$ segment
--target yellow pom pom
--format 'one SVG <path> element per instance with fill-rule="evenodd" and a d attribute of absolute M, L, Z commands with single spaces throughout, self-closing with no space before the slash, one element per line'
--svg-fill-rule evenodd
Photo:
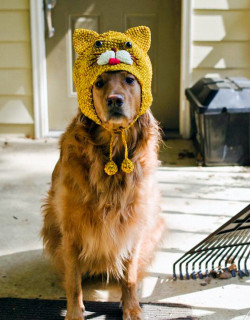
<path fill-rule="evenodd" d="M 104 168 L 104 171 L 109 175 L 113 175 L 117 173 L 118 169 L 117 166 L 114 161 L 110 161 L 107 163 L 106 164 Z"/>
<path fill-rule="evenodd" d="M 130 173 L 134 170 L 134 166 L 133 162 L 129 159 L 124 159 L 121 166 L 122 171 L 126 173 Z"/>

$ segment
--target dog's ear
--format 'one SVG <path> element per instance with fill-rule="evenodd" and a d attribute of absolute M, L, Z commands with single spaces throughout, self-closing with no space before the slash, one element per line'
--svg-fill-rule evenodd
<path fill-rule="evenodd" d="M 134 27 L 129 29 L 125 32 L 125 36 L 126 35 L 132 40 L 142 49 L 146 52 L 149 50 L 151 43 L 151 32 L 149 28 L 145 26 L 137 26 L 139 27 Z"/>
<path fill-rule="evenodd" d="M 75 29 L 73 36 L 73 40 L 74 50 L 79 54 L 83 53 L 84 51 L 90 43 L 91 43 L 100 35 L 96 32 L 91 30 L 83 29 Z"/>

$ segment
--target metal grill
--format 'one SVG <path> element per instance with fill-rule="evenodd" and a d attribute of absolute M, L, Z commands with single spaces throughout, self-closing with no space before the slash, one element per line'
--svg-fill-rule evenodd
<path fill-rule="evenodd" d="M 213 272 L 221 273 L 230 271 L 234 278 L 238 272 L 239 277 L 245 276 L 249 276 L 249 273 L 247 264 L 249 260 L 250 250 L 250 204 L 248 206 L 206 238 L 186 253 L 173 264 L 173 276 L 176 281 L 177 277 L 176 270 L 179 270 L 179 277 L 181 280 L 186 279 L 196 279 L 197 277 L 201 278 L 208 276 Z"/>

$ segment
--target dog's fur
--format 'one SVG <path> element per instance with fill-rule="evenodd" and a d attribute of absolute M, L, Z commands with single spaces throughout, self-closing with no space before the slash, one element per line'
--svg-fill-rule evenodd
<path fill-rule="evenodd" d="M 120 170 L 113 176 L 108 176 L 104 171 L 104 165 L 109 161 L 109 151 L 110 133 L 79 112 L 67 129 L 60 141 L 60 158 L 53 172 L 51 188 L 43 209 L 44 221 L 42 232 L 45 248 L 53 259 L 58 270 L 63 276 L 67 297 L 67 313 L 66 320 L 83 319 L 82 313 L 83 307 L 81 285 L 81 274 L 86 273 L 92 275 L 104 273 L 120 280 L 122 288 L 123 319 L 141 319 L 141 311 L 136 295 L 137 283 L 142 277 L 147 266 L 152 258 L 153 250 L 161 237 L 164 227 L 164 223 L 160 217 L 159 194 L 154 177 L 154 171 L 158 164 L 157 154 L 160 137 L 158 125 L 149 109 L 146 114 L 142 115 L 126 133 L 129 153 L 129 157 L 133 162 L 135 167 L 133 172 L 129 174 L 125 173 Z M 93 95 L 95 104 L 101 104 L 96 109 L 101 108 L 103 97 L 113 92 L 117 92 L 123 96 L 128 106 L 135 109 L 127 113 L 132 115 L 138 108 L 138 98 L 140 86 L 124 84 L 124 75 L 119 72 L 106 76 L 106 84 L 103 89 L 93 88 Z M 124 148 L 119 134 L 117 134 L 114 141 L 113 160 L 120 165 L 124 157 Z M 130 121 L 129 116 L 123 116 L 120 120 L 109 118 L 106 122 L 114 126 L 121 125 L 123 121 Z M 105 120 L 105 114 L 101 114 L 102 119 Z M 133 105 L 133 98 L 137 103 Z M 104 106 L 105 112 L 109 110 Z"/>

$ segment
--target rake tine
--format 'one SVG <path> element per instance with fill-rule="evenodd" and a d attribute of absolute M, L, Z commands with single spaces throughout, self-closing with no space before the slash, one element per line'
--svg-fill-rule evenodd
<path fill-rule="evenodd" d="M 191 257 L 192 257 L 193 253 L 194 254 L 196 253 L 192 250 L 190 250 L 175 262 L 173 266 L 173 277 L 175 281 L 177 279 L 176 272 L 175 268 L 176 268 L 177 263 L 179 263 L 180 280 L 183 280 L 184 278 L 182 271 L 182 264 Z M 208 244 L 205 242 L 200 244 L 197 246 L 197 250 L 199 248 L 202 248 Z M 187 271 L 186 274 L 186 278 L 189 279 L 189 275 Z"/>
<path fill-rule="evenodd" d="M 214 270 L 214 265 L 216 261 L 219 257 L 222 252 L 224 251 L 226 243 L 229 241 L 228 245 L 230 245 L 236 241 L 236 238 L 232 235 L 231 234 L 227 235 L 224 239 L 224 241 L 223 241 L 221 250 L 218 251 L 218 253 L 215 258 L 212 262 L 212 270 Z M 220 267 L 220 263 L 219 262 L 218 267 Z M 228 252 L 230 249 L 229 247 L 229 249 Z"/>
<path fill-rule="evenodd" d="M 207 251 L 202 251 L 204 252 L 201 252 L 200 256 L 195 260 L 194 261 L 192 265 L 192 275 L 195 271 L 195 264 L 199 259 L 203 257 L 206 252 Z M 202 272 L 201 274 L 201 270 L 199 267 L 198 275 L 199 273 L 199 278 L 202 279 L 203 277 Z"/>
<path fill-rule="evenodd" d="M 250 253 L 250 249 L 248 252 L 248 254 L 245 259 L 244 265 L 245 273 L 248 277 L 249 275 L 249 274 L 247 266 L 247 261 L 249 257 Z"/>
<path fill-rule="evenodd" d="M 229 263 L 229 260 L 232 255 L 237 248 L 238 247 L 231 247 L 228 253 L 228 256 L 226 260 L 225 261 L 225 268 L 227 272 L 228 270 L 227 264 Z M 232 268 L 231 273 L 234 278 L 236 275 L 235 269 L 234 271 Z M 233 260 L 230 262 L 233 263 Z"/>
<path fill-rule="evenodd" d="M 223 243 L 225 239 L 224 239 L 222 235 L 218 236 L 218 239 L 215 239 L 216 235 L 211 239 L 213 241 L 208 242 L 208 246 L 207 250 L 205 251 L 204 252 L 205 256 L 201 261 L 200 259 L 199 266 L 199 278 L 202 279 L 203 277 L 201 269 L 202 262 L 205 261 L 210 254 L 212 250 L 209 247 L 211 245 L 218 246 L 222 243 Z M 208 275 L 208 271 L 206 268 L 206 278 Z M 194 262 L 195 263 L 197 260 Z M 207 255 L 206 253 L 207 251 Z"/>
<path fill-rule="evenodd" d="M 233 251 L 233 248 L 230 247 L 225 253 L 219 262 L 220 267 L 222 263 L 221 262 L 225 259 L 223 258 L 227 258 L 225 260 L 225 264 L 224 266 L 226 271 L 228 271 L 227 263 L 230 258 L 231 255 Z"/>
<path fill-rule="evenodd" d="M 197 259 L 195 259 L 192 265 L 192 271 L 191 275 L 194 280 L 196 279 L 195 265 L 196 261 L 198 261 L 204 254 L 208 249 L 211 244 L 211 243 L 215 245 L 216 244 L 221 241 L 220 237 L 219 239 L 214 238 L 216 237 L 211 237 L 210 241 L 205 241 L 203 245 L 199 246 L 195 251 L 197 254 L 193 257 Z M 188 266 L 191 260 L 189 259 L 186 263 L 186 278 L 189 279 Z"/>
<path fill-rule="evenodd" d="M 187 262 L 186 260 L 186 277 L 188 280 L 190 276 L 189 275 L 188 270 L 188 266 L 191 260 L 192 260 L 192 256 L 191 259 L 190 258 Z M 199 252 L 195 254 L 194 257 L 194 258 L 198 256 L 199 254 L 200 256 L 200 252 Z M 192 278 L 195 279 L 196 277 L 195 278 L 192 272 Z"/>
<path fill-rule="evenodd" d="M 237 231 L 237 233 L 234 238 L 232 234 L 231 237 L 232 238 L 230 242 L 229 241 L 229 245 L 232 245 L 236 243 L 237 241 L 237 237 L 240 237 L 242 233 L 242 231 Z M 227 255 L 228 257 L 232 249 L 232 247 L 228 247 L 225 251 L 225 252 L 218 264 L 220 266 L 221 266 L 222 262 Z M 225 268 L 227 269 L 226 262 L 225 264 Z"/>
<path fill-rule="evenodd" d="M 207 245 L 206 250 L 204 250 L 201 256 L 202 257 L 203 257 L 205 253 L 205 259 L 204 257 L 201 261 L 200 259 L 199 268 L 198 274 L 199 272 L 199 278 L 202 279 L 203 277 L 201 270 L 201 265 L 204 260 L 205 260 L 208 255 L 208 253 L 206 256 L 206 252 L 209 252 L 209 255 L 211 250 L 209 249 L 210 245 L 219 245 L 221 243 L 222 239 L 221 238 L 223 237 L 218 237 L 218 240 L 217 238 L 216 240 L 214 236 L 211 240 L 213 241 L 208 242 Z M 198 260 L 197 258 L 193 263 L 193 270 L 195 264 Z"/>
<path fill-rule="evenodd" d="M 182 264 L 191 257 L 195 253 L 194 250 L 195 249 L 191 249 L 180 258 L 173 264 L 173 279 L 175 280 L 177 279 L 176 270 L 176 266 L 178 262 L 179 264 L 180 280 L 182 280 L 184 279 L 182 271 Z M 205 241 L 204 243 L 201 243 L 196 246 L 197 250 L 198 249 L 205 247 L 209 245 L 209 242 Z M 189 279 L 189 275 L 187 271 L 186 274 L 186 278 Z M 205 239 L 208 240 L 210 239 Z"/>
<path fill-rule="evenodd" d="M 239 246 L 238 252 L 237 250 L 233 258 L 232 263 L 235 263 L 235 261 L 241 250 L 242 250 L 243 246 Z"/>
<path fill-rule="evenodd" d="M 249 273 L 247 267 L 247 260 L 249 256 L 249 251 L 248 254 L 246 257 L 244 265 L 244 271 L 245 275 L 249 276 Z M 247 245 L 238 262 L 238 268 L 240 271 L 240 267 L 241 261 L 243 258 L 246 252 L 249 247 L 249 245 Z M 247 235 L 246 240 L 249 244 L 250 236 L 247 232 L 246 230 Z"/>
<path fill-rule="evenodd" d="M 205 264 L 205 267 L 207 271 L 208 269 L 208 265 L 212 258 L 217 254 L 220 249 L 216 249 L 214 253 L 209 257 Z"/>
<path fill-rule="evenodd" d="M 235 260 L 240 252 L 243 248 L 244 247 L 240 246 L 238 251 L 236 253 L 234 257 L 233 258 L 232 263 L 236 262 L 235 261 Z M 237 276 L 236 275 L 235 271 L 233 269 L 232 272 L 233 277 Z"/>
<path fill-rule="evenodd" d="M 235 242 L 233 242 L 231 247 L 229 247 L 228 257 L 225 261 L 225 267 L 226 267 L 229 261 L 231 255 L 232 256 L 233 254 L 235 249 L 236 249 L 238 248 L 234 246 L 241 243 L 239 242 L 244 239 L 244 231 L 240 231 L 239 235 L 237 235 L 238 237 L 239 238 L 235 237 Z"/>
<path fill-rule="evenodd" d="M 187 255 L 185 260 L 182 261 L 179 265 L 180 279 L 180 280 L 184 280 L 184 277 L 182 271 L 182 267 L 183 263 L 191 257 L 192 257 L 192 254 L 188 254 L 190 255 Z M 186 278 L 189 279 L 189 278 L 190 277 Z"/>
<path fill-rule="evenodd" d="M 238 255 L 242 247 L 241 246 L 239 251 L 238 249 L 238 251 L 234 257 L 232 261 L 232 264 L 234 262 Z M 240 240 L 246 239 L 245 238 L 245 236 L 247 240 L 247 238 L 246 231 L 243 231 L 243 234 L 241 239 Z M 242 246 L 242 244 L 239 245 Z"/>
<path fill-rule="evenodd" d="M 245 254 L 248 248 L 247 244 L 245 247 L 245 248 L 242 253 L 238 261 L 238 273 L 241 278 L 243 275 L 243 273 L 241 269 L 241 261 Z"/>
<path fill-rule="evenodd" d="M 210 254 L 212 251 L 212 249 L 210 249 L 205 256 L 199 263 L 199 274 L 202 273 L 201 268 L 202 262 L 204 262 Z M 206 277 L 210 276 L 209 275 L 208 271 L 209 270 L 205 269 Z"/>
<path fill-rule="evenodd" d="M 248 243 L 245 243 L 245 244 L 241 241 L 245 240 L 245 241 L 249 240 L 248 231 L 246 230 L 242 230 L 241 233 L 241 237 L 237 241 L 242 243 L 238 243 L 239 249 L 240 250 L 236 251 L 235 255 L 234 255 L 232 260 L 231 263 L 234 263 L 241 250 L 244 248 L 244 245 L 248 245 Z M 245 250 L 243 252 L 238 263 L 238 272 L 241 277 L 242 273 L 242 272 L 240 268 L 240 262 L 243 257 L 244 253 L 245 253 L 248 246 L 247 246 Z M 229 261 L 230 257 L 229 255 L 228 258 L 225 262 L 225 267 Z M 235 276 L 236 276 L 236 274 L 232 269 L 232 275 Z M 231 256 L 234 252 L 234 249 L 230 254 Z M 234 248 L 237 249 L 237 247 Z"/>
<path fill-rule="evenodd" d="M 176 273 L 176 267 L 177 263 L 178 263 L 184 258 L 188 255 L 189 255 L 189 252 L 186 253 L 173 264 L 173 277 L 176 281 L 177 278 Z M 179 264 L 180 279 L 183 280 L 182 270 L 181 265 L 182 267 L 182 263 L 187 259 L 183 259 L 185 260 Z"/>
<path fill-rule="evenodd" d="M 215 266 L 214 268 L 215 263 L 222 253 L 223 253 L 224 249 L 225 248 L 220 248 L 222 249 L 218 250 L 218 252 L 214 259 L 213 259 L 211 263 L 212 267 L 212 270 L 215 270 Z"/>
<path fill-rule="evenodd" d="M 196 252 L 200 253 L 197 258 L 193 261 L 192 266 L 192 278 L 195 279 L 196 279 L 195 265 L 198 260 L 203 257 L 205 253 L 209 250 L 209 246 L 210 246 L 212 242 L 212 244 L 216 244 L 220 239 L 215 239 L 217 238 L 213 237 L 208 241 L 204 242 L 204 245 L 199 248 L 196 249 Z M 198 274 L 199 272 L 199 278 L 202 278 L 202 275 L 199 269 Z"/>
<path fill-rule="evenodd" d="M 243 245 L 239 242 L 242 242 L 244 240 L 245 236 L 245 231 L 243 230 L 242 229 L 239 235 L 237 234 L 235 238 L 235 244 L 239 246 L 240 244 L 240 247 L 238 251 L 236 251 L 236 253 L 233 258 L 231 262 L 230 260 L 230 263 L 233 263 L 238 254 L 241 250 L 242 249 L 241 245 Z M 236 246 L 234 247 L 232 247 L 231 250 L 229 250 L 227 254 L 228 256 L 228 257 L 225 261 L 225 266 L 226 272 L 228 269 L 227 265 L 229 262 L 230 257 L 234 254 L 234 253 L 237 248 Z M 232 269 L 231 272 L 232 276 L 235 277 L 236 277 L 236 273 L 234 269 Z"/>
<path fill-rule="evenodd" d="M 191 257 L 192 259 L 192 255 L 195 253 L 191 253 L 187 258 L 186 256 L 186 259 L 180 263 L 180 269 L 182 272 L 182 264 Z M 189 279 L 189 275 L 186 271 L 186 279 Z M 181 280 L 185 279 L 183 277 L 183 275 L 181 272 L 182 278 Z"/>
<path fill-rule="evenodd" d="M 206 270 L 208 270 L 208 265 L 211 259 L 215 256 L 216 256 L 215 261 L 217 258 L 217 254 L 219 254 L 224 244 L 228 239 L 229 238 L 230 240 L 230 237 L 227 236 L 223 238 L 222 236 L 221 240 L 223 240 L 219 242 L 219 246 L 221 247 L 217 248 L 213 248 L 215 249 L 214 255 L 213 253 L 206 262 L 205 265 Z M 214 270 L 213 264 L 212 266 L 212 270 Z"/>

